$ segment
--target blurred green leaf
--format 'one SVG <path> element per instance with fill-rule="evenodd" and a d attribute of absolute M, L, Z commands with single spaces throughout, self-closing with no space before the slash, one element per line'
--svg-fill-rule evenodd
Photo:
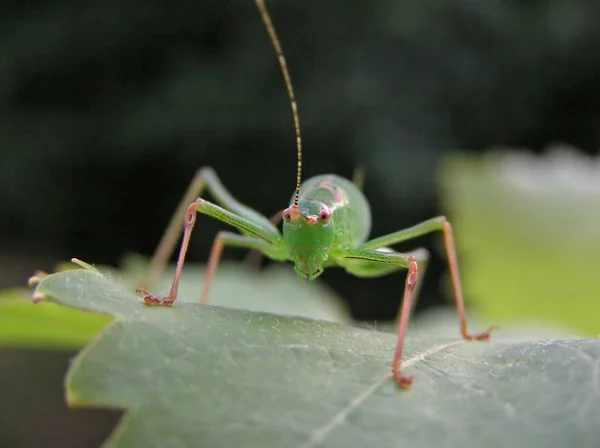
<path fill-rule="evenodd" d="M 454 156 L 446 161 L 441 172 L 442 193 L 447 214 L 453 224 L 466 297 L 486 319 L 498 324 L 509 322 L 555 322 L 582 334 L 595 336 L 600 334 L 600 277 L 598 273 L 600 252 L 600 161 L 581 155 L 568 148 L 555 148 L 545 156 L 527 156 L 506 151 L 496 151 L 484 157 Z"/>
<path fill-rule="evenodd" d="M 80 348 L 87 343 L 97 334 L 113 319 L 109 316 L 64 307 L 51 303 L 34 304 L 31 300 L 30 291 L 18 289 L 12 289 L 0 292 L 0 346 L 7 347 L 34 348 L 48 348 L 67 349 Z"/>
<path fill-rule="evenodd" d="M 113 314 L 117 319 L 102 336 L 85 349 L 71 367 L 66 384 L 68 402 L 73 406 L 101 406 L 127 408 L 128 414 L 110 438 L 110 446 L 137 447 L 201 446 L 246 447 L 327 447 L 375 446 L 379 448 L 403 446 L 520 447 L 596 447 L 600 442 L 600 413 L 598 361 L 600 357 L 600 340 L 533 341 L 521 340 L 472 343 L 441 338 L 411 338 L 406 341 L 405 372 L 418 378 L 410 391 L 401 392 L 390 377 L 390 363 L 395 343 L 395 335 L 336 324 L 177 301 L 173 307 L 149 307 L 123 286 L 96 272 L 77 270 L 49 275 L 37 287 L 34 296 L 75 308 Z"/>

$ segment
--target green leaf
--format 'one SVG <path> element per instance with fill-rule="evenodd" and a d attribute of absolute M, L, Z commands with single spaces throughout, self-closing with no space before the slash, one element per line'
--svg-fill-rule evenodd
<path fill-rule="evenodd" d="M 446 161 L 441 174 L 442 194 L 447 214 L 453 225 L 466 297 L 487 320 L 501 325 L 512 322 L 553 322 L 589 336 L 600 336 L 600 277 L 597 272 L 600 255 L 600 169 L 599 161 L 578 154 L 570 148 L 558 147 L 543 156 L 527 156 L 506 151 L 497 151 L 483 157 L 456 155 Z"/>
<path fill-rule="evenodd" d="M 409 446 L 514 447 L 600 447 L 600 341 L 587 338 L 557 341 L 501 340 L 498 334 L 492 343 L 472 343 L 422 335 L 406 340 L 405 373 L 417 376 L 411 389 L 401 392 L 390 377 L 390 363 L 395 344 L 395 335 L 337 324 L 179 301 L 172 307 L 149 307 L 121 285 L 94 271 L 77 270 L 49 275 L 37 287 L 34 296 L 75 308 L 112 314 L 117 318 L 104 334 L 80 354 L 67 375 L 67 401 L 74 406 L 108 406 L 128 409 L 125 419 L 110 437 L 109 446 L 136 447 L 206 446 L 211 447 L 388 447 Z"/>
<path fill-rule="evenodd" d="M 0 296 L 0 345 L 4 347 L 33 348 L 52 348 L 75 349 L 80 348 L 87 343 L 105 327 L 111 320 L 110 316 L 101 315 L 59 306 L 53 303 L 45 303 L 35 304 L 31 302 L 30 291 L 18 289 L 3 290 Z"/>
<path fill-rule="evenodd" d="M 211 304 L 234 308 L 266 311 L 282 315 L 291 315 L 338 322 L 349 322 L 351 318 L 344 303 L 323 285 L 318 283 L 302 284 L 288 266 L 278 266 L 261 271 L 223 262 L 214 280 L 210 298 Z M 61 307 L 51 303 L 32 304 L 29 291 L 14 289 L 0 292 L 0 346 L 28 348 L 81 348 L 103 329 L 111 319 L 107 316 Z M 130 291 L 134 291 L 148 266 L 147 260 L 137 256 L 130 256 L 125 259 L 123 268 L 116 269 L 105 266 L 98 267 L 86 266 L 90 270 L 96 270 L 117 279 Z M 190 263 L 185 266 L 180 289 L 182 300 L 198 300 L 205 274 L 205 266 Z M 167 295 L 174 273 L 174 268 L 170 267 L 154 289 Z M 58 267 L 62 271 L 73 269 L 75 264 L 67 263 Z"/>
<path fill-rule="evenodd" d="M 346 304 L 322 283 L 300 281 L 290 265 L 279 264 L 260 270 L 247 267 L 238 263 L 221 263 L 212 283 L 209 299 L 210 304 L 231 308 L 274 313 L 280 315 L 289 315 L 336 322 L 351 322 L 350 314 Z M 178 294 L 182 301 L 198 302 L 207 270 L 204 264 L 185 263 Z M 148 263 L 146 259 L 131 255 L 124 261 L 124 270 L 111 272 L 114 277 L 118 277 L 131 291 L 135 290 L 140 280 L 147 271 Z M 175 271 L 175 266 L 170 266 L 153 289 L 154 293 L 168 294 Z"/>

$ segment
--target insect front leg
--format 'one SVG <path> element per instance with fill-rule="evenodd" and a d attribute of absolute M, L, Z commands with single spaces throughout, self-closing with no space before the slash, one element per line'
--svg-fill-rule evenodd
<path fill-rule="evenodd" d="M 145 289 L 139 288 L 139 292 L 145 295 L 144 299 L 147 304 L 156 305 L 172 305 L 177 297 L 180 279 L 191 235 L 196 219 L 197 213 L 202 213 L 217 219 L 234 227 L 245 235 L 240 235 L 224 232 L 220 233 L 213 246 L 202 296 L 202 301 L 206 301 L 212 279 L 219 261 L 223 246 L 227 245 L 259 249 L 269 257 L 280 260 L 284 260 L 288 258 L 287 248 L 277 228 L 266 228 L 251 220 L 227 210 L 201 198 L 199 198 L 188 207 L 185 217 L 184 232 L 175 274 L 170 292 L 167 297 L 160 297 L 149 294 Z"/>
<path fill-rule="evenodd" d="M 466 316 L 465 315 L 463 295 L 459 273 L 458 264 L 451 225 L 443 215 L 426 221 L 409 228 L 373 239 L 364 243 L 359 247 L 362 249 L 374 249 L 399 243 L 420 236 L 437 231 L 442 231 L 444 236 L 444 241 L 452 282 L 453 291 L 459 317 L 460 321 L 460 330 L 462 337 L 466 340 L 485 340 L 489 339 L 491 331 L 497 327 L 493 326 L 483 333 L 472 335 L 468 332 Z"/>
<path fill-rule="evenodd" d="M 412 383 L 413 377 L 405 377 L 401 371 L 401 363 L 405 336 L 412 307 L 412 299 L 419 276 L 419 267 L 416 255 L 425 255 L 418 252 L 414 254 L 403 254 L 379 250 L 359 249 L 347 249 L 337 259 L 338 264 L 354 275 L 366 277 L 373 277 L 386 274 L 402 268 L 408 268 L 400 314 L 400 321 L 397 334 L 397 342 L 392 365 L 392 373 L 399 386 L 406 388 Z"/>
<path fill-rule="evenodd" d="M 214 198 L 216 202 L 226 209 L 257 224 L 265 229 L 277 232 L 276 227 L 264 216 L 236 200 L 223 185 L 215 171 L 209 167 L 203 167 L 197 171 L 176 209 L 153 255 L 145 278 L 140 285 L 145 288 L 151 288 L 164 270 L 176 246 L 184 227 L 182 223 L 190 206 L 197 198 L 201 197 L 205 187 Z"/>

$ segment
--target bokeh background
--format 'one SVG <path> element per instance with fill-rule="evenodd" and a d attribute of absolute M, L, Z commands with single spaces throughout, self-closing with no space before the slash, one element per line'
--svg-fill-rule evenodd
<path fill-rule="evenodd" d="M 4 3 L 0 18 L 0 287 L 21 286 L 36 268 L 51 271 L 56 263 L 74 256 L 100 264 L 118 265 L 127 253 L 151 255 L 178 201 L 199 166 L 212 166 L 236 198 L 269 216 L 288 204 L 295 182 L 295 142 L 289 102 L 272 47 L 253 1 L 89 1 L 40 1 Z M 600 144 L 600 3 L 580 0 L 512 1 L 316 1 L 275 0 L 267 2 L 282 42 L 298 99 L 303 136 L 305 176 L 331 172 L 350 177 L 357 166 L 365 169 L 365 190 L 373 210 L 373 236 L 391 232 L 443 213 L 438 175 L 441 162 L 455 152 L 481 154 L 500 144 L 537 154 L 556 141 L 576 146 L 582 154 L 597 155 Z M 67 411 L 62 402 L 62 377 L 72 354 L 5 350 L 0 353 L 0 446 L 94 446 L 103 440 L 119 415 L 105 411 Z M 347 301 L 355 318 L 366 321 L 394 319 L 402 283 L 396 275 L 363 281 L 334 270 L 325 273 L 322 280 Z M 450 305 L 442 287 L 446 269 L 436 236 L 427 236 L 399 249 L 427 246 L 434 251 L 416 312 Z M 202 217 L 193 238 L 189 260 L 204 262 L 220 223 Z M 247 253 L 231 249 L 224 254 L 227 259 L 243 260 Z"/>

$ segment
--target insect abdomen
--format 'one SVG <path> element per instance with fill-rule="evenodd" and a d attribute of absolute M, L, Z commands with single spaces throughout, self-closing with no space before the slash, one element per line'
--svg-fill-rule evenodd
<path fill-rule="evenodd" d="M 354 247 L 366 240 L 370 233 L 371 227 L 371 211 L 367 199 L 359 188 L 349 180 L 334 174 L 326 174 L 313 177 L 303 182 L 300 189 L 300 200 L 309 200 L 320 201 L 331 209 L 335 224 L 339 229 L 345 242 Z"/>

